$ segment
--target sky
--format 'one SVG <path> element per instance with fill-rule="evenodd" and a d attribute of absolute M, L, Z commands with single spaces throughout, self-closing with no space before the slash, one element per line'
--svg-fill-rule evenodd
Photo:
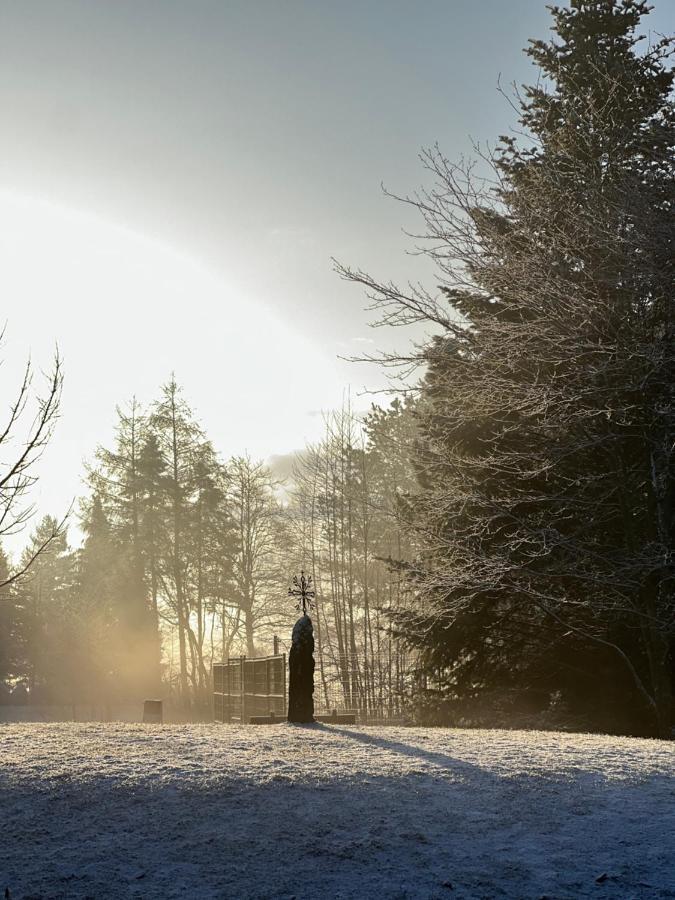
<path fill-rule="evenodd" d="M 551 16 L 539 0 L 52 0 L 0 0 L 0 284 L 6 330 L 0 388 L 6 405 L 28 354 L 38 370 L 48 366 L 56 344 L 63 357 L 65 378 L 61 420 L 42 464 L 35 498 L 42 512 L 61 513 L 82 489 L 83 464 L 99 444 L 110 442 L 116 407 L 133 396 L 150 403 L 172 371 L 222 456 L 246 451 L 263 458 L 288 453 L 321 436 L 323 414 L 350 396 L 356 408 L 366 408 L 386 382 L 377 368 L 341 359 L 377 347 L 405 346 L 409 335 L 370 329 L 363 294 L 333 273 L 332 257 L 386 279 L 435 281 L 403 230 L 417 227 L 410 210 L 383 196 L 382 185 L 403 195 L 426 183 L 418 152 L 436 143 L 452 159 L 471 154 L 472 141 L 491 142 L 514 126 L 514 113 L 496 86 L 534 81 L 537 73 L 522 51 L 530 37 L 547 37 Z M 658 0 L 643 29 L 666 34 L 675 31 L 675 2 Z"/>

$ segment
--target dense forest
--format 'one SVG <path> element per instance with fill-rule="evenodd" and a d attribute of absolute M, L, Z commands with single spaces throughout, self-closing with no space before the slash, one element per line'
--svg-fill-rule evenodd
<path fill-rule="evenodd" d="M 380 326 L 423 325 L 428 336 L 402 356 L 383 356 L 383 365 L 400 367 L 407 388 L 361 417 L 346 408 L 327 416 L 324 439 L 296 453 L 293 474 L 282 482 L 264 461 L 220 456 L 172 376 L 154 402 L 119 407 L 114 444 L 99 448 L 86 471 L 87 491 L 76 511 L 84 537 L 80 547 L 69 546 L 67 527 L 49 515 L 36 524 L 20 560 L 0 556 L 0 678 L 8 701 L 108 707 L 157 693 L 198 716 L 208 708 L 211 663 L 229 656 L 270 654 L 276 634 L 285 648 L 296 612 L 287 594 L 291 576 L 303 569 L 315 582 L 316 702 L 386 715 L 394 710 L 424 722 L 570 727 L 669 737 L 672 733 L 675 671 L 675 345 L 673 338 L 675 131 L 670 40 L 641 44 L 637 30 L 649 7 L 639 0 L 573 0 L 568 9 L 553 8 L 555 40 L 531 42 L 528 52 L 542 76 L 515 94 L 519 129 L 468 164 L 453 164 L 436 148 L 422 154 L 431 187 L 402 201 L 422 217 L 417 249 L 436 265 L 436 291 L 413 285 L 401 287 L 339 264 L 337 274 L 366 290 Z M 58 365 L 30 453 L 2 483 L 3 526 L 26 522 L 12 504 L 29 489 L 34 465 L 54 423 L 60 380 Z M 8 435 L 27 401 L 28 382 L 11 416 Z"/>

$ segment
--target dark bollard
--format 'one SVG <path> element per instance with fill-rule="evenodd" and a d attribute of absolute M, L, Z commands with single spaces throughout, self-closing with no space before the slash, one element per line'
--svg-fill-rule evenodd
<path fill-rule="evenodd" d="M 314 723 L 314 708 L 313 699 L 314 685 L 313 681 L 315 664 L 313 657 L 314 643 L 312 622 L 309 616 L 305 614 L 295 624 L 292 635 L 292 643 L 289 655 L 289 684 L 288 721 L 294 723 Z"/>
<path fill-rule="evenodd" d="M 154 724 L 163 724 L 163 717 L 162 700 L 144 700 L 143 723 Z"/>

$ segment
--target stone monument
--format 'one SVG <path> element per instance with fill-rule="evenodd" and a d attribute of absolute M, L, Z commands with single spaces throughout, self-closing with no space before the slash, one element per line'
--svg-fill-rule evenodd
<path fill-rule="evenodd" d="M 294 723 L 314 723 L 314 672 L 315 664 L 313 656 L 314 642 L 312 621 L 307 611 L 311 609 L 314 596 L 311 577 L 306 578 L 303 571 L 300 577 L 294 576 L 293 585 L 289 590 L 289 595 L 297 598 L 297 609 L 302 611 L 302 615 L 294 625 L 289 660 L 289 678 L 288 721 Z"/>

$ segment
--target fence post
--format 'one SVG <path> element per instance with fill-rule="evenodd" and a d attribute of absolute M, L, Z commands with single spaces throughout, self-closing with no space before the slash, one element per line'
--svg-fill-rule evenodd
<path fill-rule="evenodd" d="M 245 665 L 246 657 L 241 655 L 240 660 L 240 723 L 244 725 L 246 721 L 245 714 L 245 685 L 244 681 L 245 673 Z"/>
<path fill-rule="evenodd" d="M 277 656 L 278 654 L 279 656 L 279 639 L 276 633 L 273 637 L 273 655 Z"/>
<path fill-rule="evenodd" d="M 212 717 L 212 721 L 218 721 L 216 717 L 216 713 L 215 686 L 216 688 L 215 680 L 215 669 L 213 661 L 211 665 L 212 688 L 211 697 Z"/>
<path fill-rule="evenodd" d="M 286 666 L 287 662 L 286 658 L 286 654 L 284 652 L 282 660 L 283 684 L 283 705 L 282 707 L 284 716 L 287 715 L 287 697 Z"/>

